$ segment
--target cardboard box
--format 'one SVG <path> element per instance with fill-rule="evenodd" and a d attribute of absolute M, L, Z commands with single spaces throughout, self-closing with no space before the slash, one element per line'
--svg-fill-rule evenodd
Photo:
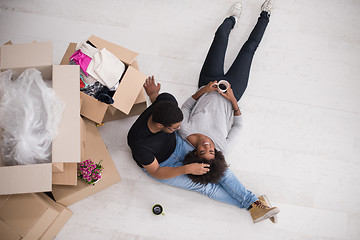
<path fill-rule="evenodd" d="M 101 180 L 94 185 L 87 184 L 82 180 L 78 180 L 77 186 L 53 185 L 52 194 L 57 202 L 62 204 L 68 206 L 89 196 L 95 193 L 100 191 L 105 188 L 114 184 L 121 181 L 121 179 L 117 169 L 108 151 L 96 126 L 95 123 L 88 119 L 84 119 L 86 129 L 85 152 L 85 159 L 90 159 L 96 163 L 102 160 L 102 165 L 104 168 L 102 172 L 102 176 Z"/>
<path fill-rule="evenodd" d="M 0 208 L 0 234 L 1 239 L 53 239 L 73 214 L 70 210 L 54 201 L 43 193 L 39 194 L 28 193 L 28 194 L 7 195 L 7 198 L 1 200 L 4 202 Z"/>
<path fill-rule="evenodd" d="M 146 101 L 143 89 L 143 84 L 146 80 L 146 76 L 138 70 L 138 66 L 135 60 L 137 53 L 125 48 L 92 35 L 88 40 L 100 50 L 104 48 L 111 52 L 125 64 L 127 68 L 113 97 L 114 103 L 110 105 L 99 101 L 96 99 L 83 93 L 80 94 L 82 103 L 81 111 L 81 115 L 99 124 L 103 123 L 105 120 L 109 121 L 129 116 L 136 115 L 146 109 Z M 61 65 L 68 65 L 70 56 L 75 52 L 76 44 L 71 42 L 61 62 Z M 119 110 L 121 113 L 114 114 L 115 109 Z M 110 114 L 114 113 L 107 117 L 106 114 Z"/>
<path fill-rule="evenodd" d="M 0 229 L 1 237 L 0 239 L 9 240 L 18 240 L 22 239 L 20 235 L 18 235 L 14 229 L 13 229 L 3 221 L 0 218 Z"/>
<path fill-rule="evenodd" d="M 43 233 L 50 227 L 51 223 L 55 221 L 56 217 L 58 216 L 58 212 L 51 206 L 50 206 L 37 195 L 35 194 L 16 194 L 18 195 L 13 195 L 5 202 L 0 210 L 0 219 L 6 224 L 18 235 L 23 239 L 36 239 L 40 238 Z"/>
<path fill-rule="evenodd" d="M 0 194 L 26 193 L 51 191 L 52 187 L 52 175 L 53 163 L 68 162 L 80 162 L 80 119 L 79 83 L 79 66 L 73 66 L 69 65 L 65 66 L 56 65 L 52 65 L 52 44 L 49 42 L 36 42 L 27 44 L 5 45 L 1 46 L 1 55 L 0 70 L 14 69 L 20 75 L 26 68 L 33 67 L 39 70 L 42 74 L 43 79 L 52 80 L 52 86 L 58 96 L 66 105 L 58 131 L 58 136 L 52 141 L 52 163 L 14 166 L 3 166 L 2 161 L 0 156 L 0 180 L 2 184 L 0 186 Z"/>
<path fill-rule="evenodd" d="M 64 163 L 53 163 L 52 166 L 52 172 L 55 173 L 59 173 L 64 171 Z"/>
<path fill-rule="evenodd" d="M 47 228 L 45 232 L 41 235 L 40 240 L 54 239 L 56 235 L 57 235 L 73 214 L 73 212 L 64 206 L 60 204 L 57 203 L 45 194 L 43 193 L 39 193 L 41 194 L 38 194 L 48 205 L 53 207 L 59 214 L 58 215 L 52 224 Z"/>
<path fill-rule="evenodd" d="M 53 165 L 53 169 L 52 184 L 59 185 L 77 185 L 78 178 L 77 177 L 77 163 L 55 163 L 57 164 L 61 164 L 62 168 L 62 171 L 54 171 L 54 162 Z M 85 160 L 85 149 L 86 129 L 84 120 L 80 117 L 80 123 L 81 143 L 81 161 Z"/>

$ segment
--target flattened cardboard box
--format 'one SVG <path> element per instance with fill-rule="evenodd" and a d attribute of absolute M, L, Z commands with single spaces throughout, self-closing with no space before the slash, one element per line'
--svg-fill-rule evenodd
<path fill-rule="evenodd" d="M 62 204 L 68 206 L 85 198 L 99 191 L 116 183 L 121 181 L 121 179 L 117 169 L 108 151 L 96 126 L 94 122 L 85 118 L 84 120 L 86 129 L 85 152 L 85 159 L 90 159 L 96 163 L 102 160 L 101 164 L 104 168 L 101 175 L 101 180 L 94 185 L 88 184 L 81 180 L 78 180 L 78 184 L 75 186 L 53 185 L 52 193 L 56 201 L 57 202 Z"/>
<path fill-rule="evenodd" d="M 35 194 L 29 193 L 31 194 L 19 194 L 13 195 L 5 202 L 0 210 L 0 219 L 12 229 L 17 235 L 21 236 L 21 239 L 39 239 L 43 233 L 47 230 L 54 221 L 59 214 L 53 207 L 48 205 L 42 198 Z"/>
<path fill-rule="evenodd" d="M 30 194 L 26 194 L 8 195 L 6 200 L 0 208 L 0 239 L 53 239 L 70 218 L 73 213 L 65 207 L 55 202 L 43 193 L 37 194 L 28 193 Z"/>
<path fill-rule="evenodd" d="M 134 61 L 138 53 L 137 53 L 125 48 L 95 36 L 91 36 L 88 40 L 100 50 L 105 48 L 111 52 L 123 62 L 125 63 L 127 68 L 113 97 L 114 103 L 110 105 L 99 101 L 96 99 L 81 92 L 82 105 L 81 110 L 81 115 L 99 124 L 104 122 L 105 115 L 107 112 L 108 108 L 113 107 L 124 113 L 116 116 L 121 118 L 127 116 L 136 115 L 139 111 L 140 105 L 145 111 L 146 107 L 145 97 L 142 90 L 142 86 L 146 79 L 146 75 L 140 72 L 137 65 Z M 69 63 L 69 59 L 75 51 L 76 47 L 76 43 L 70 43 L 68 48 L 61 62 L 61 65 L 65 65 Z M 133 104 L 138 104 L 136 111 L 136 113 L 132 113 Z M 136 101 L 140 99 L 141 103 Z M 113 120 L 113 117 L 107 118 Z"/>
<path fill-rule="evenodd" d="M 55 237 L 60 231 L 71 217 L 73 214 L 73 212 L 64 206 L 56 202 L 45 194 L 43 193 L 39 193 L 38 195 L 50 206 L 51 206 L 59 213 L 55 220 L 54 221 L 46 230 L 41 236 L 39 239 L 41 240 L 54 239 Z"/>
<path fill-rule="evenodd" d="M 58 96 L 66 105 L 58 131 L 58 136 L 52 141 L 52 156 L 51 163 L 45 164 L 20 165 L 16 166 L 3 166 L 2 160 L 0 154 L 0 180 L 2 184 L 0 186 L 0 194 L 6 194 L 23 193 L 51 191 L 52 187 L 52 163 L 66 162 L 80 162 L 80 121 L 75 119 L 80 119 L 80 106 L 78 86 L 79 82 L 79 67 L 68 65 L 66 66 L 52 65 L 52 46 L 51 42 L 37 42 L 32 43 L 1 46 L 1 55 L 0 70 L 14 69 L 20 75 L 26 68 L 33 67 L 39 70 L 42 74 L 43 79 L 52 80 L 52 86 Z"/>

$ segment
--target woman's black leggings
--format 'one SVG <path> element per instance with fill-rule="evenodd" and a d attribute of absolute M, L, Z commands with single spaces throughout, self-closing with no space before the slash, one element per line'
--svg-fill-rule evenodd
<path fill-rule="evenodd" d="M 262 38 L 269 21 L 269 17 L 268 13 L 263 11 L 260 15 L 257 22 L 248 39 L 242 47 L 235 60 L 225 75 L 224 70 L 224 61 L 230 32 L 235 24 L 235 19 L 231 17 L 226 18 L 216 31 L 215 36 L 202 68 L 200 75 L 198 87 L 208 84 L 211 81 L 227 80 L 231 85 L 236 99 L 239 101 L 246 89 L 248 81 L 252 60 L 255 52 Z"/>

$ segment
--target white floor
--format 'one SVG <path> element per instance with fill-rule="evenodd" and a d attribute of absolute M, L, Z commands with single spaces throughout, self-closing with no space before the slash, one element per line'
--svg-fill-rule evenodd
<path fill-rule="evenodd" d="M 217 202 L 195 193 L 160 184 L 148 177 L 135 165 L 126 142 L 127 131 L 136 118 L 130 118 L 105 124 L 100 130 L 122 178 L 121 182 L 71 206 L 74 215 L 55 239 L 197 239 L 337 239 L 360 239 L 360 35 L 360 0 L 277 0 L 267 31 L 254 59 L 248 89 L 240 102 L 246 125 L 232 154 L 227 158 L 232 169 L 243 183 L 257 195 L 265 193 L 280 210 L 278 225 L 267 221 L 253 224 L 249 213 L 245 210 Z M 157 0 L 63 1 L 10 1 L 0 0 L 0 45 L 11 39 L 15 44 L 33 41 L 52 41 L 54 49 L 53 63 L 59 63 L 69 42 L 83 41 L 91 35 L 96 35 L 140 53 L 138 59 L 141 70 L 148 75 L 154 75 L 162 85 L 162 91 L 173 92 L 181 105 L 196 89 L 199 72 L 216 28 L 226 16 L 233 0 L 163 1 Z M 226 64 L 228 68 L 253 27 L 260 11 L 262 0 L 243 0 L 243 13 L 237 26 L 231 33 Z M 166 216 L 154 216 L 150 209 L 157 203 L 163 204 Z"/>

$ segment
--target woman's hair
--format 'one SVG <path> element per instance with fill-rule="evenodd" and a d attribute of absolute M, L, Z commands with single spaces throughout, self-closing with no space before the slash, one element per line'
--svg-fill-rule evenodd
<path fill-rule="evenodd" d="M 206 158 L 201 158 L 196 155 L 196 149 L 194 150 L 189 152 L 185 157 L 183 161 L 184 165 L 194 163 L 205 163 L 210 164 L 210 171 L 205 174 L 201 175 L 199 175 L 187 174 L 192 181 L 198 183 L 205 184 L 212 183 L 216 183 L 223 177 L 224 173 L 228 167 L 229 166 L 226 162 L 222 152 L 215 149 L 215 158 L 210 160 L 204 159 Z"/>
<path fill-rule="evenodd" d="M 162 124 L 165 127 L 169 127 L 173 124 L 181 122 L 183 119 L 183 115 L 181 110 L 174 101 L 161 101 L 157 103 L 156 103 L 153 108 L 152 117 L 153 122 Z"/>

